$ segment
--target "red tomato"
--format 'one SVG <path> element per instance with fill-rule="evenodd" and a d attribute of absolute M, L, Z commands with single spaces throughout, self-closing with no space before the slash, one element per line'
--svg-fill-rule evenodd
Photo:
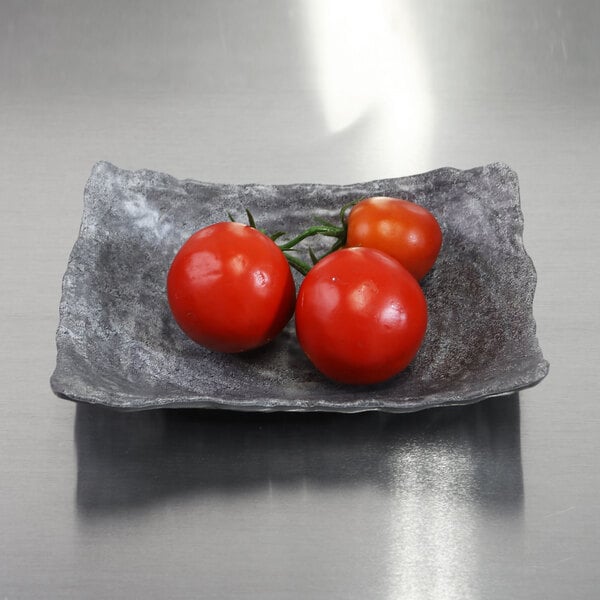
<path fill-rule="evenodd" d="M 400 263 L 378 250 L 367 248 L 345 248 L 337 251 L 320 260 L 309 272 L 301 284 L 296 305 L 296 330 L 299 343 L 316 368 L 331 379 L 344 383 L 357 384 L 370 384 L 383 381 L 402 371 L 414 358 L 423 340 L 427 324 L 427 307 L 425 298 L 417 281 Z"/>
<path fill-rule="evenodd" d="M 421 280 L 434 264 L 442 244 L 442 233 L 436 218 L 426 208 L 406 200 L 387 197 L 373 197 L 362 200 L 353 207 L 348 216 L 346 247 L 362 246 L 378 249 L 398 260 L 417 280 Z"/>
<path fill-rule="evenodd" d="M 168 300 L 175 319 L 183 331 L 196 342 L 213 350 L 234 353 L 256 348 L 267 343 L 280 332 L 292 316 L 295 302 L 295 286 L 289 266 L 284 255 L 270 238 L 253 228 L 239 223 L 224 222 L 209 226 L 192 235 L 175 256 L 167 277 Z"/>

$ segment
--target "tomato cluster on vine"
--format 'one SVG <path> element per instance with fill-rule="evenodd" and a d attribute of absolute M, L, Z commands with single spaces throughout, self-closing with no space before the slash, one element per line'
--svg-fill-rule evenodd
<path fill-rule="evenodd" d="M 434 215 L 419 204 L 401 198 L 371 197 L 343 206 L 340 211 L 340 225 L 322 221 L 282 244 L 282 232 L 270 236 L 257 229 L 252 215 L 248 213 L 249 225 L 229 221 L 213 224 L 198 231 L 185 242 L 172 261 L 167 278 L 167 297 L 173 316 L 183 332 L 196 342 L 213 351 L 234 353 L 247 351 L 268 343 L 279 334 L 295 314 L 295 328 L 299 344 L 316 369 L 332 380 L 347 384 L 374 384 L 391 378 L 406 368 L 416 356 L 425 336 L 427 325 L 427 302 L 419 282 L 433 266 L 442 245 L 442 231 Z M 318 257 L 308 249 L 312 265 L 298 258 L 299 243 L 314 236 L 326 236 L 334 240 L 326 255 Z M 292 267 L 304 275 L 296 296 Z"/>

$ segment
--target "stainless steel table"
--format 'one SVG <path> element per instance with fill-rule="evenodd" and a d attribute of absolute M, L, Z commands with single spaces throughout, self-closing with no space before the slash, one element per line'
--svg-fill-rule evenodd
<path fill-rule="evenodd" d="M 0 7 L 0 266 L 2 273 L 0 356 L 0 598 L 328 598 L 529 598 L 592 599 L 600 594 L 598 493 L 600 442 L 598 264 L 600 245 L 600 4 L 597 0 L 325 1 L 148 1 L 2 0 Z M 552 369 L 542 384 L 519 395 L 459 409 L 435 410 L 410 416 L 256 415 L 184 411 L 120 414 L 56 399 L 49 390 L 62 274 L 80 222 L 83 187 L 94 162 L 102 158 L 125 168 L 150 168 L 200 180 L 238 182 L 350 182 L 409 174 L 443 166 L 466 168 L 501 160 L 520 174 L 526 247 L 537 267 L 539 280 L 534 309 L 540 342 Z"/>

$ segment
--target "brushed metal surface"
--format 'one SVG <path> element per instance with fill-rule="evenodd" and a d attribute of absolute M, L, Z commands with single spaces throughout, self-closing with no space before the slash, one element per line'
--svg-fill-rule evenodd
<path fill-rule="evenodd" d="M 0 263 L 2 278 L 0 341 L 0 597 L 13 598 L 521 598 L 591 598 L 600 584 L 598 569 L 600 414 L 597 379 L 600 325 L 597 276 L 600 173 L 600 4 L 594 0 L 417 2 L 259 1 L 90 2 L 4 0 L 0 5 Z M 540 344 L 553 369 L 543 383 L 511 401 L 407 416 L 279 416 L 240 417 L 191 413 L 116 415 L 54 399 L 47 382 L 53 368 L 61 277 L 80 222 L 82 190 L 93 163 L 104 159 L 129 169 L 149 168 L 206 181 L 276 183 L 347 183 L 407 175 L 443 166 L 466 168 L 497 161 L 509 163 L 520 176 L 525 245 L 539 272 L 534 310 Z"/>

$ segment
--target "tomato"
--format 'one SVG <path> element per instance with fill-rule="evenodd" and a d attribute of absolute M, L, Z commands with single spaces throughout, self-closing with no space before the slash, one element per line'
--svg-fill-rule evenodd
<path fill-rule="evenodd" d="M 368 247 L 380 250 L 396 259 L 420 281 L 431 268 L 439 253 L 442 242 L 442 233 L 439 225 L 433 214 L 423 207 L 407 200 L 387 197 L 371 197 L 358 202 L 348 214 L 346 247 Z"/>
<path fill-rule="evenodd" d="M 167 292 L 169 304 L 174 317 L 181 328 L 191 339 L 210 349 L 223 352 L 240 352 L 264 345 L 276 336 L 291 318 L 295 303 L 295 287 L 290 268 L 283 253 L 271 239 L 256 229 L 239 223 L 224 222 L 209 226 L 195 233 L 181 248 L 173 260 L 167 278 Z"/>
<path fill-rule="evenodd" d="M 414 358 L 423 340 L 427 325 L 427 307 L 424 295 L 418 282 L 399 262 L 380 251 L 369 248 L 345 248 L 332 253 L 321 260 L 308 272 L 299 289 L 295 317 L 297 337 L 303 350 L 317 369 L 335 381 L 352 384 L 371 384 L 386 380 L 403 370 Z"/>

